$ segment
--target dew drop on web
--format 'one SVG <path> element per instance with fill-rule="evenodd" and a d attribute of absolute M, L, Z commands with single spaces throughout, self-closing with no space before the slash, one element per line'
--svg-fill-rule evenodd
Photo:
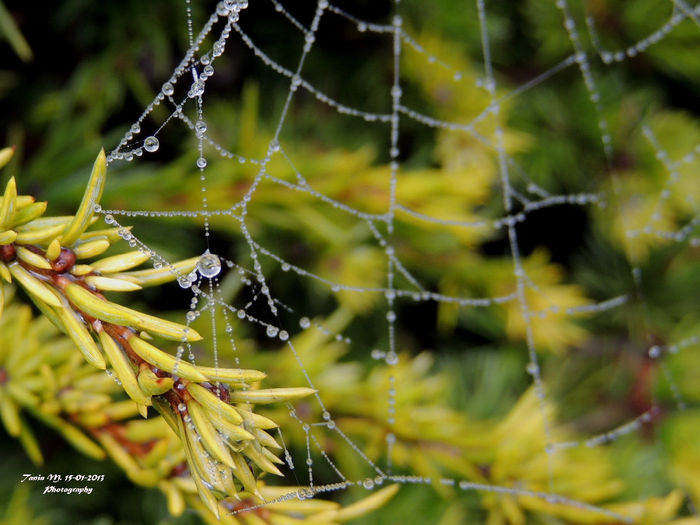
<path fill-rule="evenodd" d="M 221 262 L 217 255 L 211 253 L 207 250 L 200 258 L 197 264 L 197 270 L 202 277 L 209 278 L 217 277 L 221 270 Z"/>
<path fill-rule="evenodd" d="M 159 147 L 159 142 L 157 138 L 153 136 L 148 136 L 144 141 L 144 149 L 148 152 L 152 152 L 150 153 L 157 151 Z"/>

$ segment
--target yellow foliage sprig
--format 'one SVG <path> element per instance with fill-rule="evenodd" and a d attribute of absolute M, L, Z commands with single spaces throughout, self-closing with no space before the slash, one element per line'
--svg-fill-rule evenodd
<path fill-rule="evenodd" d="M 201 498 L 211 512 L 219 514 L 218 500 L 245 490 L 262 500 L 256 482 L 256 471 L 282 475 L 276 465 L 282 462 L 272 450 L 280 447 L 266 431 L 268 419 L 251 417 L 255 404 L 287 401 L 314 393 L 310 388 L 253 389 L 266 374 L 255 370 L 230 370 L 197 366 L 165 352 L 152 343 L 152 336 L 188 344 L 203 338 L 192 328 L 125 307 L 105 299 L 104 291 L 132 291 L 169 281 L 194 270 L 199 260 L 197 256 L 171 267 L 135 270 L 152 255 L 139 250 L 86 262 L 101 255 L 114 243 L 128 234 L 128 228 L 89 231 L 106 181 L 106 158 L 103 150 L 99 152 L 80 206 L 72 217 L 42 217 L 47 203 L 38 203 L 30 196 L 17 195 L 16 179 L 11 178 L 0 201 L 0 278 L 23 289 L 46 318 L 70 338 L 88 364 L 103 371 L 108 363 L 142 416 L 147 416 L 147 407 L 153 405 L 165 418 L 182 442 L 188 466 Z M 24 407 L 71 439 L 83 451 L 97 457 L 105 455 L 101 448 L 59 417 L 37 407 L 31 394 L 23 392 L 17 381 L 8 381 L 7 371 L 2 369 L 1 386 L 15 390 L 14 399 L 23 400 Z M 0 412 L 10 433 L 21 437 L 22 427 L 9 396 L 0 396 Z M 118 447 L 106 433 L 93 431 L 103 447 L 118 456 Z M 109 396 L 92 400 L 93 411 L 104 408 L 100 401 L 109 402 Z M 87 425 L 104 423 L 98 415 L 82 422 Z M 2 150 L 0 160 L 8 161 L 12 154 Z"/>

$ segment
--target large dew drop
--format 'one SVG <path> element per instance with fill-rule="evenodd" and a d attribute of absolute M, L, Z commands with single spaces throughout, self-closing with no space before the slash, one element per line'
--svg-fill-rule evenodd
<path fill-rule="evenodd" d="M 152 152 L 150 153 L 157 151 L 159 147 L 159 142 L 157 138 L 153 136 L 148 136 L 144 141 L 144 149 L 148 152 Z"/>
<path fill-rule="evenodd" d="M 202 277 L 209 278 L 213 278 L 219 274 L 221 270 L 221 264 L 220 260 L 216 255 L 211 253 L 207 250 L 200 258 L 197 264 L 197 270 Z"/>
<path fill-rule="evenodd" d="M 207 130 L 207 126 L 206 122 L 202 120 L 198 120 L 195 124 L 195 132 L 197 136 L 198 137 L 203 137 Z"/>

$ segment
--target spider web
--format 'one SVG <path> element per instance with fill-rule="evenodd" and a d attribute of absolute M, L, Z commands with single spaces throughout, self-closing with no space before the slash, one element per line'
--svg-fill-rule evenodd
<path fill-rule="evenodd" d="M 447 485 L 471 492 L 525 496 L 595 512 L 616 520 L 631 521 L 630 517 L 552 492 L 553 465 L 561 449 L 602 446 L 642 430 L 660 414 L 656 398 L 632 419 L 581 440 L 558 442 L 552 429 L 556 424 L 546 406 L 553 394 L 546 384 L 533 325 L 535 320 L 558 311 L 557 303 L 540 310 L 532 306 L 530 296 L 541 292 L 536 279 L 528 274 L 518 229 L 535 211 L 563 205 L 609 209 L 622 197 L 615 162 L 616 144 L 609 120 L 610 108 L 623 101 L 604 100 L 598 80 L 608 68 L 622 68 L 673 32 L 681 23 L 700 25 L 700 8 L 678 0 L 669 3 L 669 17 L 650 35 L 617 49 L 606 48 L 593 15 L 582 14 L 564 0 L 557 0 L 556 7 L 567 42 L 566 57 L 514 87 L 500 85 L 487 1 L 476 0 L 482 55 L 480 76 L 462 71 L 421 43 L 421 37 L 405 28 L 402 18 L 403 7 L 397 1 L 388 20 L 365 20 L 327 0 L 319 0 L 309 19 L 294 14 L 300 9 L 291 2 L 257 0 L 270 8 L 267 16 L 282 18 L 299 38 L 284 45 L 300 49 L 295 63 L 283 65 L 252 36 L 254 27 L 266 21 L 248 18 L 248 1 L 221 1 L 202 25 L 193 19 L 189 0 L 185 4 L 189 49 L 155 97 L 107 157 L 112 166 L 149 158 L 167 162 L 170 150 L 162 146 L 175 129 L 185 130 L 195 139 L 197 154 L 190 178 L 199 180 L 201 203 L 198 210 L 98 209 L 109 225 L 128 225 L 130 216 L 146 221 L 188 218 L 203 221 L 203 256 L 212 252 L 214 269 L 183 275 L 163 256 L 141 239 L 138 231 L 123 233 L 128 243 L 150 253 L 155 267 L 169 266 L 191 298 L 187 324 L 207 316 L 211 321 L 210 343 L 216 366 L 223 350 L 234 356 L 236 366 L 246 366 L 237 356 L 235 322 L 247 323 L 287 347 L 310 388 L 316 382 L 291 339 L 303 331 L 320 331 L 356 349 L 360 345 L 344 334 L 327 329 L 311 312 L 293 310 L 266 267 L 293 273 L 303 286 L 323 286 L 329 293 L 382 294 L 386 336 L 374 346 L 361 347 L 367 356 L 394 368 L 404 359 L 397 336 L 401 326 L 400 303 L 453 305 L 462 310 L 486 309 L 502 305 L 516 305 L 524 327 L 527 368 L 538 401 L 549 471 L 549 491 L 532 490 L 518 485 L 501 486 L 448 477 L 429 477 L 394 473 L 391 459 L 397 436 L 388 432 L 382 462 L 373 461 L 334 419 L 320 394 L 315 395 L 322 419 L 309 419 L 289 405 L 290 417 L 305 436 L 306 457 L 295 458 L 288 448 L 283 449 L 290 483 L 306 487 L 302 491 L 284 496 L 305 498 L 358 485 L 370 490 L 384 483 Z M 509 146 L 504 110 L 520 96 L 572 71 L 577 73 L 599 128 L 599 151 L 609 169 L 605 177 L 612 185 L 574 193 L 551 193 L 536 173 L 529 173 Z M 251 224 L 256 221 L 254 204 L 271 188 L 305 196 L 348 216 L 364 227 L 384 256 L 385 278 L 382 286 L 359 286 L 335 281 L 279 254 L 275 247 L 262 244 Z M 295 151 L 295 141 L 284 134 L 299 96 L 336 116 L 386 133 L 388 171 L 384 211 L 377 213 L 320 192 L 298 166 L 304 153 Z M 466 137 L 497 160 L 498 178 L 495 186 L 501 202 L 490 202 L 500 215 L 485 213 L 471 221 L 430 214 L 399 201 L 398 190 L 411 170 L 402 164 L 411 152 L 400 150 L 400 135 L 404 125 Z M 446 230 L 483 231 L 506 238 L 515 290 L 509 294 L 478 297 L 437 292 L 401 260 L 393 243 L 397 224 L 404 219 L 432 231 Z M 214 137 L 227 135 L 221 129 L 211 129 L 206 115 L 209 92 L 220 93 L 222 82 L 216 82 L 218 62 L 230 54 L 234 40 L 289 88 L 263 157 L 242 156 Z M 305 76 L 305 63 L 323 41 L 317 41 L 318 30 L 331 17 L 342 19 L 355 38 L 371 38 L 382 43 L 376 47 L 391 65 L 391 78 L 383 85 L 372 85 L 373 92 L 381 92 L 388 103 L 379 108 L 345 103 L 343 96 L 324 92 L 319 82 Z M 401 59 L 408 53 L 417 54 L 425 65 L 449 72 L 455 91 L 470 82 L 486 95 L 486 104 L 468 121 L 446 120 L 405 104 Z M 650 123 L 642 123 L 643 133 L 665 173 L 665 184 L 655 201 L 655 211 L 644 225 L 625 225 L 628 252 L 634 243 L 651 239 L 689 249 L 700 245 L 698 203 L 689 196 L 692 218 L 676 230 L 665 229 L 661 215 L 678 188 L 679 171 L 696 163 L 700 145 L 679 158 L 670 157 Z M 230 163 L 232 172 L 243 165 L 253 172 L 242 198 L 223 208 L 210 206 L 209 169 L 212 161 Z M 631 261 L 629 270 L 633 286 L 625 293 L 602 297 L 599 301 L 566 308 L 566 316 L 609 314 L 638 299 L 645 309 L 642 270 Z M 665 376 L 679 412 L 687 405 L 665 358 L 700 342 L 699 333 L 662 345 L 647 331 L 645 337 L 648 354 Z M 246 258 L 234 261 L 214 249 L 211 234 L 213 219 L 230 221 L 239 232 Z M 328 447 L 329 438 L 349 445 L 368 476 L 353 480 L 333 460 Z M 397 416 L 393 408 L 400 390 L 412 388 L 391 376 L 384 403 L 386 423 L 391 428 Z M 226 300 L 222 287 L 226 274 L 236 274 L 249 299 Z M 319 455 L 337 476 L 337 482 L 318 484 L 314 478 Z M 178 358 L 195 360 L 194 350 L 187 345 L 178 346 Z M 156 108 L 167 108 L 168 116 L 159 120 L 152 116 Z M 283 428 L 278 436 L 283 444 L 288 430 Z"/>

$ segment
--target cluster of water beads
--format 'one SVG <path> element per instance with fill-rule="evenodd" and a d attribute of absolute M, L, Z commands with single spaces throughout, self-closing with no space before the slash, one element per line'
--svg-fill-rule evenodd
<path fill-rule="evenodd" d="M 228 22 L 221 34 L 221 38 L 217 42 L 217 57 L 223 50 L 222 45 L 230 33 L 230 25 L 238 20 L 240 11 L 248 7 L 248 3 L 244 1 L 236 2 L 219 2 L 216 12 L 211 15 L 194 42 L 190 41 L 190 49 L 182 61 L 175 69 L 169 80 L 164 83 L 155 98 L 146 108 L 136 122 L 129 130 L 120 141 L 116 149 L 111 152 L 107 158 L 108 164 L 116 160 L 132 161 L 135 156 L 142 156 L 142 147 L 123 152 L 122 149 L 136 134 L 140 133 L 140 123 L 167 97 L 172 97 L 175 92 L 175 83 L 188 70 L 195 71 L 193 66 L 197 65 L 194 55 L 219 18 L 227 17 Z M 215 73 L 213 67 L 208 65 L 211 60 L 208 55 L 203 55 L 199 61 L 204 67 L 202 75 L 195 78 L 194 94 L 198 92 L 204 81 Z"/>
<path fill-rule="evenodd" d="M 399 355 L 393 349 L 387 352 L 377 349 L 373 349 L 370 354 L 371 358 L 375 360 L 384 360 L 388 365 L 393 366 L 399 364 Z"/>
<path fill-rule="evenodd" d="M 121 380 L 109 369 L 107 369 L 103 372 L 105 372 L 107 376 L 111 378 L 117 385 L 121 386 L 122 384 Z"/>
<path fill-rule="evenodd" d="M 198 275 L 196 271 L 193 271 L 186 275 L 182 275 L 178 276 L 177 280 L 179 285 L 183 288 L 188 288 L 192 287 L 194 283 L 198 281 Z"/>
<path fill-rule="evenodd" d="M 203 81 L 199 79 L 194 81 L 188 93 L 188 98 L 195 98 L 200 96 L 204 93 L 205 85 Z"/>

